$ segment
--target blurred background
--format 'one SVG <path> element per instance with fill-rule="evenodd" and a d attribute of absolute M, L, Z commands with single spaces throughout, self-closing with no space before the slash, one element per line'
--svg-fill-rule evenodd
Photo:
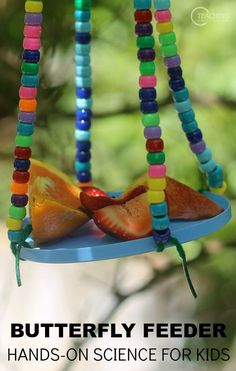
<path fill-rule="evenodd" d="M 0 369 L 25 371 L 33 369 L 42 370 L 44 365 L 31 362 L 14 363 L 6 361 L 6 348 L 11 345 L 20 347 L 28 345 L 25 340 L 14 342 L 10 339 L 9 328 L 11 321 L 76 322 L 94 322 L 109 321 L 126 322 L 133 321 L 138 323 L 167 321 L 222 322 L 226 324 L 228 337 L 222 341 L 207 340 L 189 344 L 179 340 L 171 344 L 150 339 L 146 346 L 178 346 L 227 347 L 231 349 L 231 362 L 185 363 L 120 363 L 68 363 L 64 361 L 50 364 L 48 370 L 68 371 L 86 370 L 107 371 L 110 367 L 132 371 L 173 370 L 213 370 L 232 371 L 236 369 L 236 310 L 235 306 L 236 238 L 235 222 L 236 196 L 236 85 L 235 71 L 236 59 L 236 4 L 234 0 L 174 0 L 172 8 L 185 79 L 191 92 L 198 121 L 206 139 L 216 158 L 224 166 L 228 187 L 227 194 L 232 203 L 233 217 L 231 222 L 222 230 L 201 240 L 186 244 L 189 267 L 199 294 L 198 301 L 193 300 L 186 285 L 177 255 L 172 248 L 162 254 L 151 254 L 118 260 L 78 265 L 50 266 L 26 262 L 22 265 L 23 287 L 17 290 L 14 278 L 14 262 L 8 247 L 5 224 L 10 199 L 9 188 L 11 177 L 17 114 L 18 91 L 21 74 L 20 67 L 21 63 L 24 2 L 16 0 L 0 0 L 0 170 L 1 178 L 0 191 L 1 274 L 0 303 L 1 334 L 0 345 Z M 132 1 L 110 0 L 93 0 L 93 41 L 92 58 L 94 89 L 94 116 L 92 132 L 93 140 L 93 171 L 95 183 L 108 191 L 121 190 L 146 170 L 145 145 L 139 111 L 138 90 L 138 64 L 134 31 Z M 44 26 L 37 127 L 34 137 L 33 156 L 56 166 L 74 178 L 74 121 L 75 101 L 73 48 L 74 32 L 73 1 L 45 1 L 44 8 Z M 172 103 L 167 81 L 167 74 L 158 52 L 157 64 L 159 79 L 158 91 L 169 175 L 198 189 L 204 185 L 203 180 L 194 157 L 190 152 Z M 109 338 L 103 342 L 73 343 L 65 340 L 59 344 L 61 348 L 112 345 Z M 138 346 L 145 345 L 138 333 L 131 345 Z M 40 341 L 35 342 L 31 340 L 30 345 L 40 346 Z M 208 15 L 204 20 L 198 14 Z"/>

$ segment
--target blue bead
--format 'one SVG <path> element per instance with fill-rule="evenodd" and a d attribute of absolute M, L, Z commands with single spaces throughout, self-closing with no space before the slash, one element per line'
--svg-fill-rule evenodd
<path fill-rule="evenodd" d="M 92 34 L 88 33 L 77 32 L 75 37 L 76 41 L 77 42 L 81 44 L 89 44 L 91 40 L 91 35 Z"/>
<path fill-rule="evenodd" d="M 12 242 L 20 242 L 22 238 L 23 232 L 23 230 L 11 231 L 10 229 L 8 232 L 8 239 Z"/>
<path fill-rule="evenodd" d="M 81 171 L 81 172 L 85 171 L 89 171 L 91 168 L 91 164 L 89 162 L 85 163 L 87 162 L 82 162 L 76 161 L 75 164 L 75 169 L 77 172 Z"/>
<path fill-rule="evenodd" d="M 182 123 L 182 127 L 183 131 L 187 134 L 188 133 L 190 133 L 196 130 L 197 128 L 198 130 L 198 125 L 196 121 L 194 119 L 194 121 L 187 123 Z"/>
<path fill-rule="evenodd" d="M 181 79 L 182 77 L 183 72 L 181 67 L 179 66 L 176 67 L 168 68 L 168 73 L 171 79 L 176 80 Z"/>
<path fill-rule="evenodd" d="M 21 83 L 23 86 L 30 87 L 37 87 L 39 83 L 39 76 L 37 75 L 29 75 L 23 74 L 21 78 Z"/>
<path fill-rule="evenodd" d="M 76 65 L 87 66 L 90 64 L 90 56 L 88 55 L 79 55 L 79 54 L 75 56 L 75 63 Z"/>
<path fill-rule="evenodd" d="M 29 169 L 30 165 L 30 160 L 24 159 L 17 159 L 17 157 L 14 161 L 14 167 L 16 170 L 23 171 L 27 171 Z"/>
<path fill-rule="evenodd" d="M 92 115 L 92 111 L 89 109 L 77 109 L 76 112 L 76 119 L 80 120 L 84 119 L 85 120 L 90 119 Z"/>
<path fill-rule="evenodd" d="M 77 151 L 77 152 L 76 156 L 78 161 L 81 162 L 89 162 L 90 158 L 91 160 L 91 155 L 89 151 Z"/>
<path fill-rule="evenodd" d="M 77 98 L 76 101 L 76 107 L 79 109 L 90 109 L 92 106 L 92 100 L 91 98 L 87 99 L 83 99 Z"/>
<path fill-rule="evenodd" d="M 91 121 L 89 120 L 76 120 L 76 128 L 80 130 L 89 130 L 91 126 Z"/>
<path fill-rule="evenodd" d="M 89 44 L 76 44 L 75 46 L 75 50 L 76 54 L 81 55 L 89 55 L 89 54 L 91 50 L 91 45 Z"/>
<path fill-rule="evenodd" d="M 17 133 L 20 133 L 18 134 L 29 136 L 33 134 L 34 132 L 34 125 L 31 123 L 27 123 L 19 122 L 17 125 Z"/>
<path fill-rule="evenodd" d="M 23 60 L 27 62 L 38 62 L 40 59 L 40 52 L 38 51 L 24 50 L 22 56 Z"/>
<path fill-rule="evenodd" d="M 92 93 L 92 89 L 90 88 L 76 88 L 76 94 L 78 98 L 85 99 L 90 98 Z"/>
<path fill-rule="evenodd" d="M 76 140 L 81 141 L 86 141 L 90 140 L 91 136 L 91 135 L 90 131 L 78 130 L 77 128 L 75 131 L 75 136 Z"/>
<path fill-rule="evenodd" d="M 196 155 L 200 163 L 204 163 L 210 161 L 212 158 L 212 153 L 210 149 L 208 148 L 207 148 L 201 153 Z"/>
<path fill-rule="evenodd" d="M 214 160 L 212 159 L 208 161 L 208 162 L 200 164 L 200 170 L 204 173 L 211 173 L 216 168 L 216 164 Z"/>
<path fill-rule="evenodd" d="M 155 101 L 142 101 L 140 104 L 140 108 L 141 112 L 145 114 L 158 112 L 158 105 L 157 101 L 153 100 Z"/>
<path fill-rule="evenodd" d="M 87 141 L 80 142 L 79 140 L 76 144 L 78 150 L 81 151 L 89 151 L 91 147 L 91 142 L 89 141 L 85 142 Z"/>
<path fill-rule="evenodd" d="M 139 96 L 140 100 L 144 101 L 148 101 L 155 100 L 157 95 L 156 93 L 156 89 L 154 88 L 143 88 L 139 90 Z"/>
<path fill-rule="evenodd" d="M 90 77 L 91 73 L 91 66 L 76 66 L 76 75 L 80 77 Z"/>
<path fill-rule="evenodd" d="M 76 82 L 76 86 L 79 87 L 91 87 L 92 85 L 92 81 L 90 77 L 76 77 L 75 82 Z"/>
<path fill-rule="evenodd" d="M 153 32 L 153 28 L 151 23 L 136 23 L 135 28 L 135 34 L 139 36 L 147 36 L 152 34 Z"/>
<path fill-rule="evenodd" d="M 173 92 L 173 97 L 176 102 L 181 102 L 187 100 L 189 97 L 189 92 L 187 88 L 184 88 L 184 89 Z"/>
<path fill-rule="evenodd" d="M 150 205 L 150 209 L 152 216 L 164 216 L 168 214 L 168 206 L 166 202 L 163 202 L 159 204 L 152 204 Z"/>
<path fill-rule="evenodd" d="M 180 102 L 175 102 L 175 107 L 177 111 L 177 112 L 181 113 L 186 112 L 192 109 L 192 105 L 190 100 L 188 98 L 187 100 Z"/>
<path fill-rule="evenodd" d="M 76 10 L 75 13 L 75 17 L 76 21 L 83 22 L 87 22 L 89 21 L 91 16 L 91 12 L 90 11 L 86 11 Z"/>
<path fill-rule="evenodd" d="M 202 138 L 203 137 L 202 133 L 200 129 L 195 130 L 194 132 L 190 133 L 187 134 L 187 137 L 190 143 L 195 144 L 193 143 L 198 143 Z"/>
<path fill-rule="evenodd" d="M 76 32 L 89 33 L 91 29 L 91 27 L 90 22 L 83 22 L 79 21 L 78 23 L 78 20 L 75 24 L 75 28 Z"/>
<path fill-rule="evenodd" d="M 185 82 L 183 78 L 180 79 L 176 80 L 174 80 L 170 79 L 169 82 L 169 86 L 171 90 L 175 91 L 182 90 L 185 86 Z"/>
<path fill-rule="evenodd" d="M 157 244 L 161 243 L 165 243 L 164 244 L 168 242 L 169 238 L 171 237 L 171 233 L 169 228 L 165 230 L 155 231 L 153 232 L 153 236 L 155 241 Z"/>
<path fill-rule="evenodd" d="M 169 224 L 169 220 L 168 216 L 164 216 L 162 217 L 153 217 L 152 219 L 152 223 L 153 229 L 159 231 L 166 230 L 168 228 Z"/>
<path fill-rule="evenodd" d="M 77 172 L 77 179 L 81 182 L 89 182 L 91 179 L 91 175 L 90 171 L 81 171 Z"/>
<path fill-rule="evenodd" d="M 134 8 L 139 10 L 146 9 L 150 9 L 151 7 L 151 0 L 134 0 Z"/>
<path fill-rule="evenodd" d="M 193 110 L 192 109 L 186 112 L 180 113 L 178 115 L 180 119 L 182 122 L 182 123 L 186 124 L 191 122 L 195 120 L 195 114 Z"/>
<path fill-rule="evenodd" d="M 214 188 L 217 188 L 221 187 L 223 182 L 224 178 L 223 170 L 221 165 L 217 164 L 215 169 L 212 172 L 208 173 L 208 181 L 210 186 Z"/>
<path fill-rule="evenodd" d="M 154 6 L 156 10 L 165 10 L 169 9 L 171 4 L 170 5 L 170 0 L 154 0 Z"/>

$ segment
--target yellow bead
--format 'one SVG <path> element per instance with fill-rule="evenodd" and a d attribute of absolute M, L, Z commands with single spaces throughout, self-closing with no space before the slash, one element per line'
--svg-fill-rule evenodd
<path fill-rule="evenodd" d="M 171 22 L 167 22 L 165 23 L 157 23 L 156 28 L 157 30 L 160 34 L 172 32 L 173 30 L 173 23 Z"/>
<path fill-rule="evenodd" d="M 43 9 L 43 2 L 41 1 L 26 1 L 25 6 L 25 11 L 29 13 L 41 13 Z"/>
<path fill-rule="evenodd" d="M 148 178 L 147 184 L 149 189 L 152 190 L 162 191 L 166 189 L 167 183 L 166 178 L 164 177 L 162 178 Z"/>
<path fill-rule="evenodd" d="M 148 190 L 147 192 L 147 196 L 149 204 L 153 204 L 160 203 L 164 201 L 165 201 L 165 193 L 164 191 L 160 191 Z"/>
<path fill-rule="evenodd" d="M 14 231 L 21 230 L 23 226 L 23 220 L 17 220 L 9 217 L 6 224 L 8 229 Z"/>
<path fill-rule="evenodd" d="M 219 188 L 214 188 L 210 187 L 210 191 L 213 193 L 217 194 L 222 195 L 224 194 L 227 188 L 227 186 L 226 182 L 223 182 L 223 185 Z"/>

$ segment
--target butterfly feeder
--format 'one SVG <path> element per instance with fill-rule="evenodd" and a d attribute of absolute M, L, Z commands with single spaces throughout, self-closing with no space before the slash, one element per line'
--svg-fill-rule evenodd
<path fill-rule="evenodd" d="M 231 214 L 229 201 L 223 195 L 226 188 L 222 167 L 213 160 L 211 151 L 207 146 L 198 125 L 183 75 L 180 57 L 178 53 L 170 8 L 170 0 L 154 0 L 154 12 L 152 6 L 152 0 L 134 0 L 134 12 L 136 41 L 138 50 L 137 55 L 140 62 L 139 93 L 141 116 L 146 142 L 148 168 L 145 183 L 145 191 L 152 229 L 152 235 L 122 239 L 103 228 L 99 229 L 92 218 L 77 231 L 64 238 L 40 245 L 34 239 L 34 228 L 32 232 L 31 220 L 26 218 L 26 207 L 28 203 L 28 188 L 30 176 L 32 136 L 36 119 L 37 89 L 39 82 L 40 41 L 43 17 L 43 2 L 26 0 L 25 7 L 22 72 L 21 85 L 19 91 L 19 107 L 11 201 L 11 205 L 7 222 L 9 239 L 11 243 L 11 248 L 16 258 L 16 273 L 18 285 L 21 285 L 19 261 L 24 260 L 45 263 L 65 263 L 94 261 L 117 258 L 156 251 L 163 251 L 165 247 L 175 246 L 182 260 L 184 271 L 192 293 L 197 297 L 188 273 L 185 254 L 182 244 L 199 238 L 215 231 L 223 226 L 230 220 Z M 170 206 L 168 202 L 168 181 L 164 149 L 156 91 L 157 81 L 155 62 L 155 39 L 153 35 L 153 17 L 156 22 L 156 26 L 161 46 L 160 51 L 169 75 L 169 87 L 172 93 L 174 104 L 191 149 L 196 156 L 201 170 L 206 176 L 209 190 L 202 194 L 206 202 L 211 202 L 220 210 L 216 215 L 198 220 L 178 220 L 171 218 Z M 91 0 L 75 0 L 75 14 L 76 110 L 76 126 L 75 133 L 77 153 L 75 165 L 78 182 L 88 200 L 93 196 L 98 197 L 105 209 L 119 200 L 119 193 L 108 195 L 95 194 L 97 189 L 92 187 L 92 183 L 90 157 L 90 130 L 92 115 L 92 86 L 90 60 L 91 24 Z M 138 191 L 141 196 L 144 189 Z"/>

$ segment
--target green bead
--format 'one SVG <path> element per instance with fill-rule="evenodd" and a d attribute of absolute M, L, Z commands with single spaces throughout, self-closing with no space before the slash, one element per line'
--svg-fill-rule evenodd
<path fill-rule="evenodd" d="M 136 42 L 138 48 L 153 48 L 154 46 L 154 37 L 152 36 L 144 36 L 140 37 L 137 37 Z"/>
<path fill-rule="evenodd" d="M 153 62 L 141 62 L 140 65 L 140 71 L 141 75 L 154 75 L 155 73 L 155 63 Z"/>
<path fill-rule="evenodd" d="M 165 161 L 165 156 L 164 152 L 156 152 L 152 153 L 148 153 L 147 156 L 147 160 L 150 165 L 161 164 L 163 164 Z"/>
<path fill-rule="evenodd" d="M 32 143 L 32 136 L 28 136 L 18 135 L 16 137 L 16 146 L 23 147 L 31 147 Z"/>
<path fill-rule="evenodd" d="M 170 57 L 174 56 L 178 54 L 177 52 L 177 48 L 176 44 L 171 44 L 173 45 L 163 45 L 161 48 L 161 53 L 163 57 Z"/>
<path fill-rule="evenodd" d="M 162 45 L 170 45 L 175 43 L 176 41 L 176 36 L 174 32 L 171 32 L 167 33 L 159 34 L 159 40 Z"/>
<path fill-rule="evenodd" d="M 21 68 L 23 73 L 25 74 L 29 74 L 36 75 L 38 73 L 39 69 L 39 64 L 37 63 L 31 63 L 23 62 Z"/>
<path fill-rule="evenodd" d="M 75 0 L 75 9 L 78 10 L 89 10 L 91 6 L 91 0 Z"/>
<path fill-rule="evenodd" d="M 9 210 L 9 216 L 14 219 L 21 220 L 23 220 L 25 218 L 26 214 L 26 208 L 24 207 L 17 207 L 13 205 L 12 205 Z"/>
<path fill-rule="evenodd" d="M 147 127 L 159 125 L 160 121 L 160 118 L 159 113 L 152 113 L 148 114 L 144 114 L 142 117 L 142 122 L 145 127 Z"/>

